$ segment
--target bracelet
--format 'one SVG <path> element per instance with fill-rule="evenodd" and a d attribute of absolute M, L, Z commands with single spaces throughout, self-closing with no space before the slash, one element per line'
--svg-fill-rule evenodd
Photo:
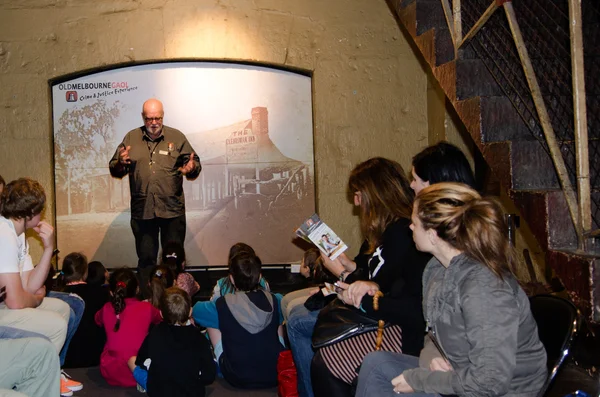
<path fill-rule="evenodd" d="M 347 270 L 343 270 L 340 274 L 339 277 L 339 281 L 343 282 L 345 278 L 344 276 L 349 273 Z"/>

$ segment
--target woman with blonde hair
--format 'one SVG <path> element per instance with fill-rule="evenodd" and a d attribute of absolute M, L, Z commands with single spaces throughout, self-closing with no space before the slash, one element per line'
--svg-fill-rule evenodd
<path fill-rule="evenodd" d="M 414 194 L 406 173 L 398 162 L 376 156 L 359 164 L 353 170 L 349 178 L 348 189 L 359 215 L 360 227 L 364 241 L 357 256 L 352 260 L 342 253 L 334 262 L 323 254 L 324 266 L 339 280 L 338 284 L 344 291 L 337 295 L 345 304 L 359 308 L 368 315 L 400 326 L 402 330 L 402 351 L 417 355 L 423 345 L 423 330 L 425 325 L 421 305 L 421 277 L 429 256 L 417 251 L 409 227 Z M 300 397 L 310 397 L 314 395 L 332 395 L 332 390 L 325 390 L 319 386 L 332 383 L 327 379 L 311 379 L 311 365 L 314 355 L 311 339 L 317 320 L 318 311 L 310 311 L 303 305 L 292 308 L 288 317 L 287 330 L 291 348 L 298 371 L 298 389 Z M 344 373 L 333 378 L 345 392 L 350 393 L 349 381 L 356 376 L 355 368 L 359 365 L 365 353 L 345 350 L 346 356 Z M 334 363 L 324 358 L 324 364 L 329 371 L 317 370 L 318 375 L 328 376 Z M 373 306 L 373 295 L 379 291 L 384 295 L 379 301 L 377 313 Z M 331 352 L 328 357 L 337 357 L 339 351 Z M 344 349 L 339 344 L 331 349 Z M 352 366 L 351 374 L 347 369 Z M 320 354 L 314 360 L 319 361 Z"/>
<path fill-rule="evenodd" d="M 428 330 L 424 348 L 418 358 L 406 355 L 381 352 L 372 353 L 366 357 L 360 371 L 356 396 L 392 396 L 402 393 L 413 395 L 507 396 L 536 396 L 547 377 L 545 350 L 539 339 L 536 324 L 530 310 L 528 299 L 512 272 L 516 262 L 514 250 L 510 245 L 507 237 L 503 211 L 495 199 L 482 197 L 468 186 L 455 183 L 438 183 L 423 189 L 415 199 L 411 227 L 417 248 L 433 255 L 423 274 L 423 308 Z"/>

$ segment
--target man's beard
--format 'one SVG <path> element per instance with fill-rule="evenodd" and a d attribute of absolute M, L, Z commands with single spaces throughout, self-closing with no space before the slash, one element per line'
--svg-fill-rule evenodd
<path fill-rule="evenodd" d="M 159 136 L 161 134 L 162 130 L 162 126 L 158 126 L 154 127 L 150 126 L 151 127 L 147 127 L 148 133 L 155 136 Z"/>

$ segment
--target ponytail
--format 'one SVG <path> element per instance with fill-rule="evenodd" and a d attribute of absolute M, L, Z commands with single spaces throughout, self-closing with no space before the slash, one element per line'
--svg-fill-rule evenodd
<path fill-rule="evenodd" d="M 437 236 L 453 247 L 485 265 L 501 280 L 505 274 L 513 274 L 516 267 L 516 255 L 514 249 L 509 243 L 506 224 L 502 208 L 496 199 L 487 197 L 483 198 L 474 190 L 466 185 L 457 183 L 437 183 L 423 189 L 418 195 L 415 201 L 418 217 L 425 229 L 432 229 L 436 231 Z"/>
<path fill-rule="evenodd" d="M 154 307 L 159 308 L 161 299 L 164 294 L 164 291 L 174 285 L 175 279 L 174 273 L 168 266 L 162 265 L 156 267 L 152 274 L 150 282 L 150 301 Z"/>
<path fill-rule="evenodd" d="M 75 282 L 81 282 L 86 280 L 88 271 L 88 263 L 87 258 L 83 253 L 77 252 L 72 252 L 64 257 L 61 271 L 56 275 L 57 281 L 56 285 L 59 291 L 64 291 L 68 283 Z"/>

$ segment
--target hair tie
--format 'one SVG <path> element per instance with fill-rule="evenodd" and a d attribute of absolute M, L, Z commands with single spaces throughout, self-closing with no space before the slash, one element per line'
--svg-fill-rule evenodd
<path fill-rule="evenodd" d="M 172 253 L 167 255 L 166 254 L 166 258 L 173 258 L 177 259 L 177 257 L 176 253 Z"/>
<path fill-rule="evenodd" d="M 125 288 L 127 287 L 125 282 L 121 281 L 119 281 L 119 283 L 118 281 L 116 285 L 117 287 L 118 288 Z"/>
<path fill-rule="evenodd" d="M 162 276 L 162 272 L 161 270 L 157 270 L 155 273 L 155 276 L 160 278 Z"/>

